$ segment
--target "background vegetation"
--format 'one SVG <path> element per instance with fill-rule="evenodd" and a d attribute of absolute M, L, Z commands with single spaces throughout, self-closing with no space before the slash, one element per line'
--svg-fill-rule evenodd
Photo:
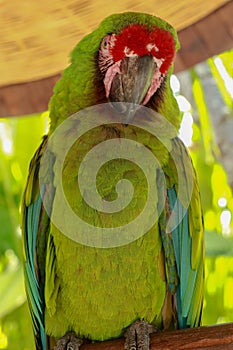
<path fill-rule="evenodd" d="M 233 51 L 229 51 L 179 75 L 179 81 L 176 77 L 172 77 L 172 86 L 183 115 L 181 131 L 181 137 L 189 147 L 198 176 L 201 193 L 206 233 L 206 287 L 203 320 L 204 325 L 233 321 L 233 300 L 232 296 L 233 284 L 233 223 L 232 218 L 233 210 L 232 181 L 233 173 L 231 173 L 233 133 L 233 78 Z M 24 289 L 22 265 L 22 257 L 19 207 L 23 189 L 25 185 L 29 162 L 47 129 L 47 113 L 38 115 L 16 118 L 0 119 L 0 243 L 0 349 L 7 349 L 30 350 L 34 349 L 30 320 Z"/>

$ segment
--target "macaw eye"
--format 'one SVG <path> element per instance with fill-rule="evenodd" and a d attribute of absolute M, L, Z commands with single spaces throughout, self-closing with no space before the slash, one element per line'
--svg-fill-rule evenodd
<path fill-rule="evenodd" d="M 111 45 L 111 35 L 107 35 L 102 41 L 101 45 L 101 49 L 106 52 L 108 52 Z"/>
<path fill-rule="evenodd" d="M 108 43 L 109 42 L 105 41 L 103 43 L 103 48 L 106 49 L 108 48 Z"/>
<path fill-rule="evenodd" d="M 102 53 L 107 54 L 109 54 L 111 50 L 115 44 L 115 34 L 110 34 L 106 36 L 105 36 L 102 41 L 101 44 L 100 48 L 102 52 Z"/>
<path fill-rule="evenodd" d="M 100 71 L 105 74 L 107 70 L 114 62 L 112 55 L 112 48 L 114 47 L 115 43 L 115 34 L 109 34 L 103 38 L 100 46 L 99 53 L 99 63 Z"/>

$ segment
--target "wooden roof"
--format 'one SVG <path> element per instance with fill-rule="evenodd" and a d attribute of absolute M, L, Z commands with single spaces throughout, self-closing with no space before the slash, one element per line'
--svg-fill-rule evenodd
<path fill-rule="evenodd" d="M 67 58 L 68 54 L 81 37 L 98 25 L 98 18 L 105 18 L 110 9 L 107 5 L 99 11 L 98 15 L 87 17 L 95 10 L 94 1 L 71 1 L 55 0 L 55 3 L 67 4 L 61 9 L 54 5 L 53 1 L 46 3 L 49 13 L 56 18 L 55 22 L 49 20 L 42 11 L 37 15 L 43 17 L 40 21 L 31 19 L 31 26 L 27 33 L 19 30 L 11 37 L 7 30 L 3 31 L 3 36 L 1 26 L 5 26 L 4 20 L 0 25 L 1 34 L 0 43 L 1 50 L 0 71 L 0 116 L 15 116 L 29 114 L 43 111 L 47 109 L 48 100 L 52 94 L 52 89 L 60 74 L 68 63 Z M 177 55 L 175 65 L 176 72 L 186 69 L 211 56 L 232 48 L 233 38 L 233 1 L 214 0 L 210 2 L 195 0 L 191 1 L 183 0 L 172 1 L 164 0 L 161 7 L 161 1 L 148 1 L 143 4 L 134 0 L 130 6 L 130 1 L 121 3 L 128 7 L 126 8 L 111 9 L 111 12 L 119 12 L 125 10 L 139 11 L 154 13 L 152 3 L 158 3 L 158 15 L 167 20 L 178 30 L 179 37 L 181 44 L 181 49 Z M 30 7 L 42 2 L 22 0 L 24 4 L 28 3 L 29 9 L 25 8 L 28 12 L 26 17 L 29 21 Z M 19 18 L 17 23 L 17 9 L 7 15 L 16 21 L 15 29 L 20 26 Z M 35 28 L 44 30 L 35 36 Z M 6 2 L 15 6 L 15 1 Z M 79 11 L 80 16 L 75 15 Z M 9 11 L 15 9 L 12 7 Z M 2 10 L 1 6 L 0 15 Z"/>

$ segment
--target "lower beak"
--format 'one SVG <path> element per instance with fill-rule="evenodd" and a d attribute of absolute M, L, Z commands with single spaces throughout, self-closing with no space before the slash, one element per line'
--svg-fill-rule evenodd
<path fill-rule="evenodd" d="M 132 108 L 132 104 L 140 105 L 143 101 L 151 84 L 152 80 L 155 70 L 155 65 L 154 60 L 152 56 L 133 56 L 131 57 L 127 57 L 122 60 L 120 68 L 121 73 L 116 74 L 113 79 L 109 96 L 110 102 L 120 102 L 120 104 L 124 104 L 121 109 L 126 115 L 126 123 L 129 123 L 132 119 L 134 115 L 137 108 Z"/>

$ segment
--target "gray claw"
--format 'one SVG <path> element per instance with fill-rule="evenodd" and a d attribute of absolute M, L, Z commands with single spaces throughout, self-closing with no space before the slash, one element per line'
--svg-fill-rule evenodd
<path fill-rule="evenodd" d="M 81 345 L 83 344 L 83 340 L 77 337 L 74 332 L 70 332 L 66 334 L 58 340 L 56 345 L 54 348 L 54 350 L 79 350 Z"/>
<path fill-rule="evenodd" d="M 127 330 L 125 334 L 126 341 L 125 342 L 125 349 L 128 350 L 149 350 L 150 346 L 150 334 L 156 331 L 156 327 L 148 323 L 143 321 L 138 320 L 132 324 Z"/>

